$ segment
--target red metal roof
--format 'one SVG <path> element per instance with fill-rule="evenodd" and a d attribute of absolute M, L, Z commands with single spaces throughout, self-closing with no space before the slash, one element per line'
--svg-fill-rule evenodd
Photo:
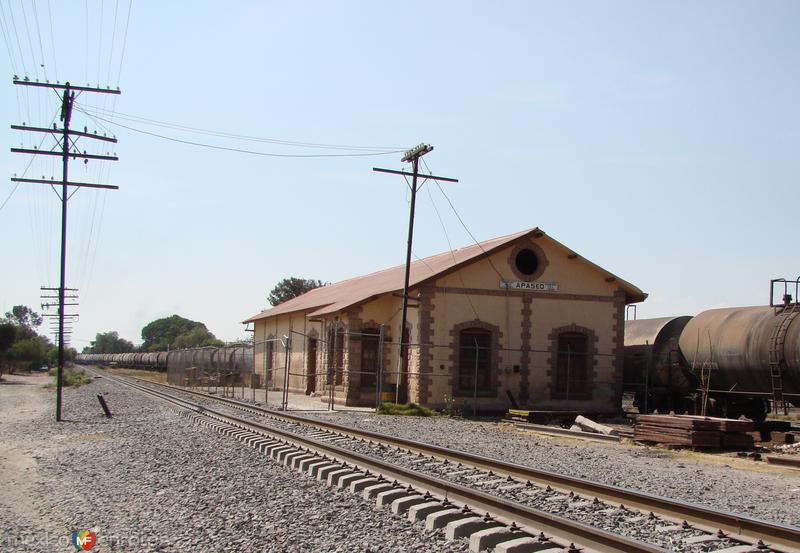
<path fill-rule="evenodd" d="M 315 289 L 251 317 L 242 322 L 246 323 L 283 314 L 309 310 L 308 316 L 318 316 L 337 312 L 351 306 L 362 303 L 376 296 L 403 290 L 405 264 L 393 267 L 369 274 L 349 279 Z M 410 272 L 410 288 L 418 285 L 432 278 L 441 276 L 445 273 L 462 265 L 482 258 L 520 238 L 536 234 L 545 235 L 538 227 L 450 251 L 412 262 Z M 615 278 L 628 297 L 630 302 L 643 301 L 647 296 L 640 289 L 597 266 L 592 264 L 605 274 Z M 570 251 L 560 243 L 547 237 L 565 250 Z"/>

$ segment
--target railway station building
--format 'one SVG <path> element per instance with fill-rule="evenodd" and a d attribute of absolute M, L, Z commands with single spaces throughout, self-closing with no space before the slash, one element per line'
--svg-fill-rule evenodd
<path fill-rule="evenodd" d="M 486 413 L 503 411 L 515 405 L 522 409 L 611 413 L 620 411 L 623 376 L 624 307 L 648 297 L 640 289 L 586 259 L 536 228 L 414 261 L 410 271 L 408 322 L 404 336 L 400 329 L 405 265 L 398 266 L 321 287 L 246 319 L 255 330 L 254 370 L 274 389 L 318 396 L 320 400 L 355 406 L 375 405 L 379 398 L 412 402 L 438 409 L 449 406 Z"/>

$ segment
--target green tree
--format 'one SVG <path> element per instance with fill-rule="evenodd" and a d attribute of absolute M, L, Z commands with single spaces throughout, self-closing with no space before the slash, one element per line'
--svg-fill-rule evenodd
<path fill-rule="evenodd" d="M 58 347 L 51 347 L 47 352 L 46 357 L 48 365 L 51 367 L 57 366 L 58 362 Z M 65 363 L 74 361 L 77 354 L 77 349 L 67 347 L 64 351 L 64 355 Z"/>
<path fill-rule="evenodd" d="M 19 340 L 35 337 L 37 334 L 36 329 L 42 324 L 43 320 L 42 316 L 35 312 L 27 306 L 21 305 L 17 305 L 12 308 L 12 311 L 5 313 L 5 319 L 1 323 L 13 325 L 16 329 L 16 338 Z"/>
<path fill-rule="evenodd" d="M 84 353 L 123 353 L 135 351 L 134 343 L 119 337 L 118 332 L 113 331 L 96 334 L 95 340 L 91 342 L 91 346 L 84 349 Z"/>
<path fill-rule="evenodd" d="M 171 316 L 153 321 L 142 329 L 142 335 L 143 343 L 140 349 L 148 351 L 159 351 L 179 347 L 191 347 L 207 345 L 217 345 L 221 344 L 203 323 L 186 319 L 177 315 Z"/>
<path fill-rule="evenodd" d="M 16 341 L 8 351 L 8 358 L 11 364 L 16 367 L 29 370 L 38 368 L 46 363 L 49 343 L 46 338 L 37 336 L 32 338 L 26 338 Z"/>
<path fill-rule="evenodd" d="M 268 297 L 268 301 L 272 306 L 276 306 L 284 302 L 294 298 L 314 289 L 325 285 L 321 280 L 305 279 L 294 277 L 290 277 L 282 280 L 272 289 Z"/>
<path fill-rule="evenodd" d="M 191 330 L 177 337 L 174 344 L 178 348 L 184 348 L 208 346 L 215 346 L 219 347 L 225 344 L 220 340 L 216 339 L 216 337 L 204 327 L 196 327 Z"/>

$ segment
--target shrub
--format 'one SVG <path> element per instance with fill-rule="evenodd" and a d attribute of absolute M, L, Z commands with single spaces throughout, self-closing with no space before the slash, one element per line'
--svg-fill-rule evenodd
<path fill-rule="evenodd" d="M 441 412 L 444 415 L 450 417 L 461 417 L 463 413 L 462 408 L 456 405 L 455 398 L 449 394 L 445 394 L 443 399 L 445 405 Z"/>
<path fill-rule="evenodd" d="M 90 383 L 94 379 L 82 371 L 76 371 L 64 367 L 62 379 L 62 384 L 64 387 L 71 386 L 76 386 L 76 387 Z M 53 368 L 48 373 L 54 377 L 53 386 L 57 386 L 57 369 Z"/>
<path fill-rule="evenodd" d="M 434 412 L 430 409 L 421 406 L 415 403 L 399 404 L 387 402 L 385 403 L 381 403 L 377 411 L 378 414 L 407 416 L 421 416 L 426 417 L 434 415 Z"/>

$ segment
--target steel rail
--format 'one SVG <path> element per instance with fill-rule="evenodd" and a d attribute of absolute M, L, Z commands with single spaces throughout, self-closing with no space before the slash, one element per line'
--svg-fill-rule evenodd
<path fill-rule="evenodd" d="M 735 540 L 757 545 L 761 542 L 768 544 L 774 550 L 789 553 L 800 553 L 800 528 L 760 520 L 742 515 L 718 511 L 705 506 L 661 497 L 636 490 L 622 488 L 508 462 L 416 441 L 291 414 L 262 408 L 230 398 L 222 398 L 194 390 L 141 379 L 137 379 L 147 383 L 205 398 L 258 414 L 316 427 L 360 439 L 367 439 L 483 469 L 501 475 L 546 485 L 631 508 L 653 513 L 676 522 L 686 521 L 699 529 L 714 533 L 721 530 Z"/>
<path fill-rule="evenodd" d="M 665 553 L 665 549 L 513 502 L 470 488 L 408 469 L 334 445 L 229 415 L 145 386 L 128 382 L 114 375 L 111 379 L 199 414 L 254 433 L 271 435 L 318 453 L 331 456 L 345 463 L 380 474 L 386 478 L 396 480 L 439 496 L 455 504 L 462 504 L 469 507 L 471 511 L 483 511 L 491 514 L 493 519 L 504 522 L 509 525 L 513 522 L 534 536 L 540 532 L 553 534 L 547 540 L 566 549 L 573 544 L 598 552 Z"/>

